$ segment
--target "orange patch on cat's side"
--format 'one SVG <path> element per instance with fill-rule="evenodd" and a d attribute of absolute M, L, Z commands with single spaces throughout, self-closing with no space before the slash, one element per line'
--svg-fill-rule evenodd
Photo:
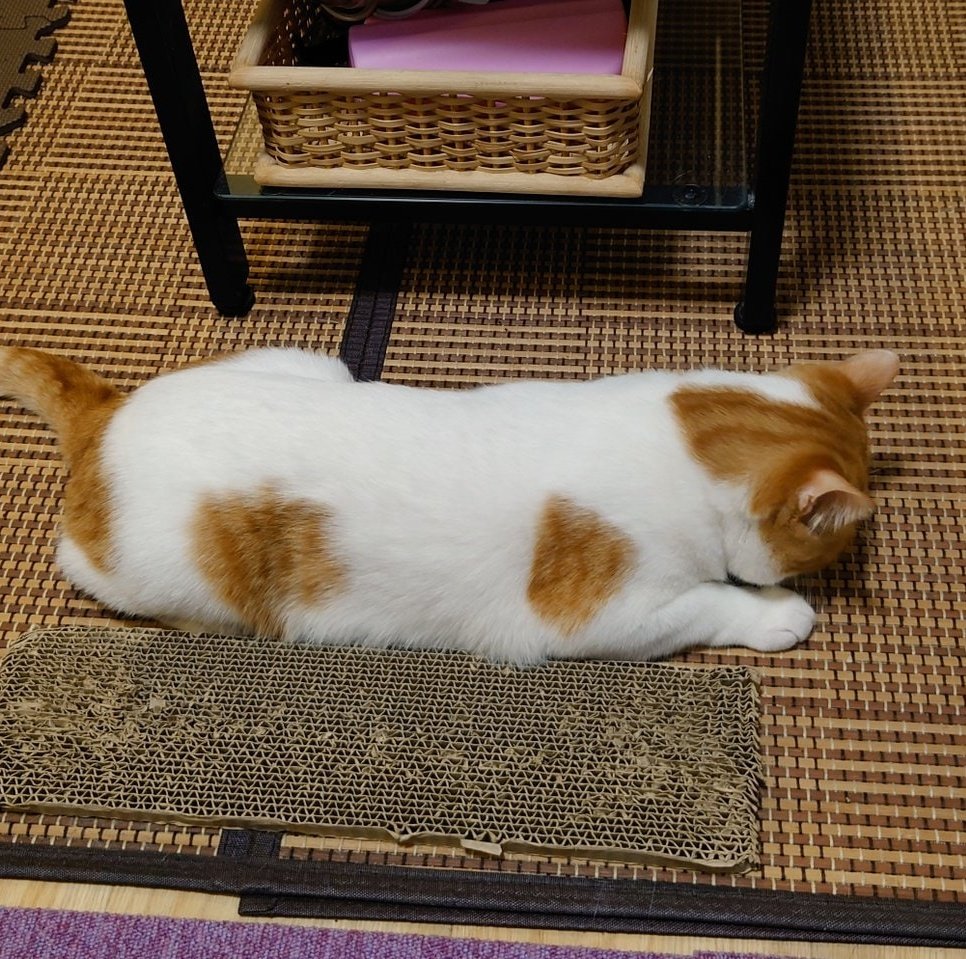
<path fill-rule="evenodd" d="M 631 539 L 592 510 L 578 506 L 566 497 L 555 495 L 548 500 L 540 516 L 527 592 L 529 603 L 538 616 L 560 629 L 566 635 L 571 635 L 587 624 L 622 587 L 633 568 L 635 560 L 635 547 Z"/>
<path fill-rule="evenodd" d="M 340 592 L 346 585 L 347 571 L 331 549 L 328 532 L 332 518 L 330 511 L 317 504 L 303 500 L 288 499 L 268 487 L 254 494 L 210 496 L 198 507 L 193 524 L 193 542 L 197 565 L 220 599 L 233 609 L 245 624 L 263 636 L 282 636 L 285 608 L 294 605 L 319 605 Z"/>
<path fill-rule="evenodd" d="M 3 390 L 17 396 L 23 404 L 43 417 L 57 433 L 66 462 L 71 474 L 65 493 L 64 528 L 71 539 L 85 554 L 93 566 L 104 573 L 111 567 L 111 526 L 110 487 L 103 470 L 102 451 L 104 433 L 124 398 L 103 378 L 63 357 L 27 348 L 5 347 L 0 358 Z"/>

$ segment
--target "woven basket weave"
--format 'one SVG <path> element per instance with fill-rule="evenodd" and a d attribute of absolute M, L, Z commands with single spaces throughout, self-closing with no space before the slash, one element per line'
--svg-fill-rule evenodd
<path fill-rule="evenodd" d="M 316 29 L 319 13 L 314 0 L 262 0 L 233 64 L 229 83 L 253 93 L 266 147 L 256 166 L 255 178 L 264 185 L 491 191 L 511 193 L 558 193 L 623 196 L 640 196 L 643 186 L 657 0 L 632 0 L 621 75 L 607 76 L 568 74 L 511 74 L 441 71 L 394 71 L 299 65 L 299 50 Z"/>

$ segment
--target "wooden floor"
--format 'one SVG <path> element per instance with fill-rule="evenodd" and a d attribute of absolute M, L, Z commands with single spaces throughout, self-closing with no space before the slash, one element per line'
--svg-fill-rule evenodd
<path fill-rule="evenodd" d="M 751 940 L 700 939 L 616 934 L 560 932 L 545 930 L 533 930 L 326 920 L 284 920 L 240 919 L 237 914 L 237 900 L 231 897 L 114 886 L 95 886 L 10 880 L 0 880 L 0 905 L 220 920 L 230 920 L 359 929 L 386 932 L 402 932 L 504 941 L 522 941 L 550 945 L 569 945 L 635 952 L 663 952 L 688 956 L 697 951 L 728 951 L 750 955 L 771 955 L 817 959 L 964 959 L 966 950 L 926 949 Z"/>

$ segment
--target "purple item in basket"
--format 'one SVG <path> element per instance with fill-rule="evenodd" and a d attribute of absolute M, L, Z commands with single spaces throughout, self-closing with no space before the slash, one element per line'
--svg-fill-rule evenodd
<path fill-rule="evenodd" d="M 349 29 L 350 65 L 361 68 L 405 70 L 460 70 L 477 72 L 570 73 L 607 75 L 620 74 L 627 27 L 622 0 L 496 0 L 485 5 L 459 4 L 428 10 L 401 20 L 370 20 Z"/>

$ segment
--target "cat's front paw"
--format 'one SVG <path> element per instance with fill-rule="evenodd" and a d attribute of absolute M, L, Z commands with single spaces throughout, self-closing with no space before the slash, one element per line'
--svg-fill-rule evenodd
<path fill-rule="evenodd" d="M 757 591 L 760 615 L 755 627 L 750 631 L 745 644 L 749 647 L 760 651 L 775 652 L 792 648 L 811 634 L 815 623 L 815 612 L 805 600 L 793 591 L 780 587 L 766 587 Z"/>

